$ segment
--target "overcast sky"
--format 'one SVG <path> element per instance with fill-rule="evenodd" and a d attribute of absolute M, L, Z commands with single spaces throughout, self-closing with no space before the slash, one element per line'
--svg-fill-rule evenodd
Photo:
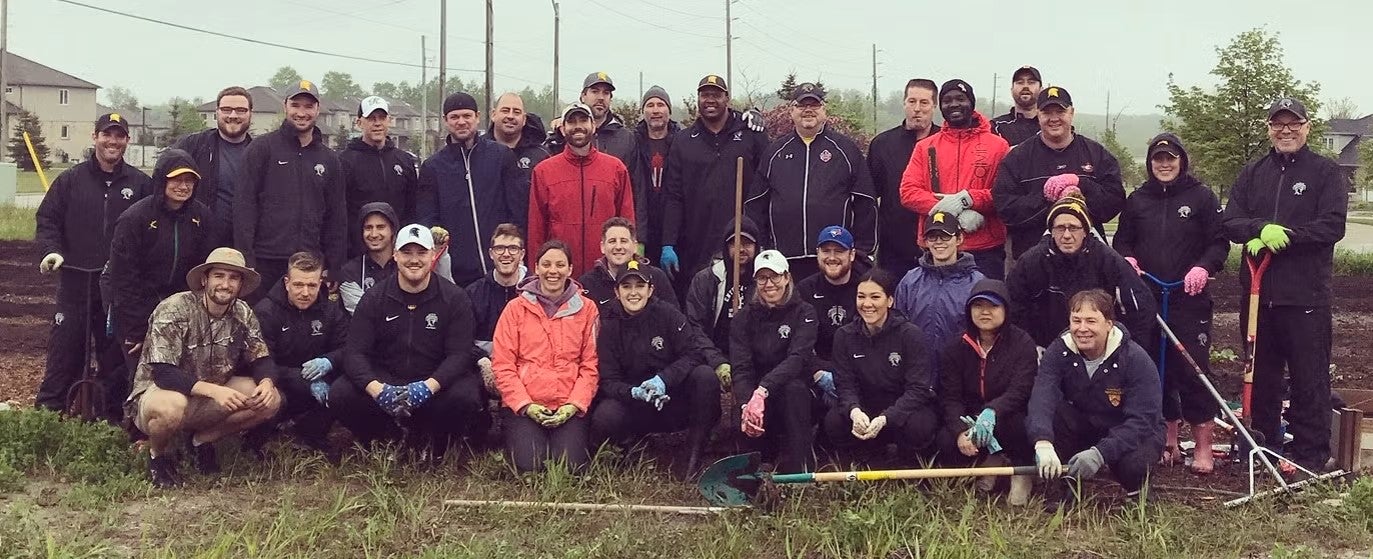
<path fill-rule="evenodd" d="M 1007 100 L 1007 74 L 1023 63 L 1039 66 L 1046 82 L 1067 87 L 1082 111 L 1102 112 L 1109 90 L 1112 112 L 1153 113 L 1165 99 L 1168 74 L 1184 84 L 1209 84 L 1215 49 L 1238 33 L 1261 25 L 1280 33 L 1287 63 L 1301 80 L 1321 82 L 1325 101 L 1350 96 L 1366 112 L 1373 111 L 1372 77 L 1358 58 L 1367 49 L 1367 22 L 1373 20 L 1373 2 L 1362 0 L 1199 0 L 1161 3 L 1126 0 L 1058 0 L 1051 2 L 884 0 L 734 0 L 734 90 L 741 90 L 747 76 L 768 92 L 791 70 L 804 80 L 821 77 L 829 88 L 871 88 L 871 44 L 879 46 L 879 89 L 894 92 L 910 77 L 965 78 L 981 100 L 991 100 L 994 74 L 1000 74 L 995 97 Z M 132 89 L 144 103 L 160 103 L 173 96 L 212 96 L 222 85 L 263 85 L 278 66 L 292 65 L 305 77 L 317 79 L 328 70 L 348 71 L 365 88 L 378 81 L 419 81 L 420 68 L 357 61 L 250 44 L 112 15 L 52 0 L 11 0 L 8 45 L 13 52 L 106 87 L 118 85 Z M 561 98 L 573 97 L 586 73 L 605 70 L 618 83 L 618 98 L 638 98 L 640 70 L 646 86 L 660 83 L 679 101 L 705 73 L 725 73 L 724 0 L 561 0 Z M 80 0 L 108 8 L 213 31 L 335 53 L 419 64 L 421 35 L 429 35 L 430 64 L 437 66 L 440 0 Z M 552 80 L 552 9 L 549 0 L 495 0 L 496 90 L 547 86 Z M 480 79 L 484 61 L 484 0 L 449 0 L 448 66 L 467 79 Z"/>

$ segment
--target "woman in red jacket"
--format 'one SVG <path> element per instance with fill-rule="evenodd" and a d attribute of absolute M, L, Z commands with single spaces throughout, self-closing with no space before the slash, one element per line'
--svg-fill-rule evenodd
<path fill-rule="evenodd" d="M 598 386 L 596 339 L 598 311 L 596 306 L 581 295 L 581 286 L 571 279 L 570 250 L 560 240 L 544 242 L 537 254 L 535 275 L 518 283 L 519 296 L 509 302 L 502 313 L 494 332 L 492 361 L 496 384 L 503 403 L 510 410 L 502 420 L 506 448 L 518 472 L 538 471 L 546 460 L 565 461 L 570 470 L 581 470 L 589 462 L 587 413 Z"/>

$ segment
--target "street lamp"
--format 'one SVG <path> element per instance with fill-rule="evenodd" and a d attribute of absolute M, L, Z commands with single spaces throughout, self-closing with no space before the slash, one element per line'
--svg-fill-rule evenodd
<path fill-rule="evenodd" d="M 144 106 L 141 109 L 141 120 L 140 149 L 141 164 L 140 167 L 146 168 L 146 150 L 148 145 L 148 141 L 147 137 L 148 133 L 148 128 L 147 115 L 148 107 Z"/>

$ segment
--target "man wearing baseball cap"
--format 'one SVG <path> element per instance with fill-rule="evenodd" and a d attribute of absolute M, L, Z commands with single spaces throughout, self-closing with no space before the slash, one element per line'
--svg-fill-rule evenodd
<path fill-rule="evenodd" d="M 343 170 L 337 153 L 329 147 L 316 122 L 320 112 L 318 87 L 311 80 L 300 80 L 285 92 L 283 104 L 286 117 L 278 129 L 263 135 L 250 144 L 245 156 L 242 183 L 234 198 L 234 246 L 243 252 L 250 266 L 269 278 L 284 277 L 289 257 L 296 252 L 311 252 L 324 255 L 326 281 L 330 281 L 328 270 L 341 266 L 346 259 L 348 221 Z M 256 302 L 265 292 L 244 295 Z"/>
<path fill-rule="evenodd" d="M 944 347 L 949 339 L 962 330 L 965 319 L 965 305 L 974 285 L 987 276 L 979 270 L 972 254 L 960 250 L 966 237 L 956 216 L 951 213 L 937 211 L 925 218 L 921 228 L 926 252 L 918 261 L 918 266 L 907 273 L 899 282 L 896 292 L 896 306 L 924 335 L 925 347 L 930 348 L 930 364 L 937 367 L 939 363 L 938 349 Z"/>
<path fill-rule="evenodd" d="M 815 242 L 816 265 L 820 272 L 800 281 L 797 286 L 800 298 L 812 307 L 818 319 L 818 330 L 815 347 L 815 354 L 807 369 L 819 392 L 833 401 L 838 398 L 833 381 L 834 366 L 830 355 L 835 332 L 856 317 L 856 297 L 859 277 L 865 270 L 855 270 L 856 258 L 853 235 L 841 225 L 830 225 L 821 229 Z"/>
<path fill-rule="evenodd" d="M 189 432 L 196 468 L 203 474 L 219 472 L 214 443 L 223 437 L 248 430 L 273 418 L 283 402 L 275 384 L 278 373 L 252 308 L 238 296 L 258 289 L 261 276 L 247 265 L 240 251 L 221 246 L 185 275 L 188 290 L 176 294 L 159 303 L 149 319 L 149 329 L 125 409 L 137 428 L 148 436 L 150 478 L 155 487 L 166 488 L 182 484 L 170 446 L 179 434 Z"/>
<path fill-rule="evenodd" d="M 431 267 L 434 240 L 428 227 L 420 224 L 402 226 L 396 237 L 394 256 L 398 265 L 397 273 L 364 294 L 350 323 L 343 365 L 344 377 L 331 385 L 328 400 L 339 420 L 367 447 L 379 440 L 398 440 L 406 433 L 405 446 L 435 461 L 440 461 L 453 439 L 461 435 L 481 435 L 486 429 L 482 383 L 472 359 L 474 313 L 466 292 L 452 283 L 436 277 Z"/>
<path fill-rule="evenodd" d="M 664 187 L 667 159 L 673 139 L 682 128 L 678 122 L 672 119 L 671 99 L 665 89 L 655 84 L 644 93 L 641 104 L 643 118 L 634 128 L 639 155 L 639 167 L 645 173 L 646 181 L 642 190 L 646 217 L 639 227 L 639 238 L 644 248 L 643 254 L 656 259 L 661 253 L 662 227 L 667 200 Z"/>
<path fill-rule="evenodd" d="M 1002 137 L 1013 147 L 1034 136 L 1039 133 L 1037 98 L 1042 88 L 1042 79 L 1039 69 L 1026 65 L 1018 68 L 1011 76 L 1010 92 L 1013 104 L 1007 113 L 993 119 L 991 124 L 993 132 Z"/>
<path fill-rule="evenodd" d="M 1315 472 L 1324 469 L 1329 458 L 1330 415 L 1331 401 L 1329 368 L 1332 336 L 1331 287 L 1334 246 L 1345 235 L 1347 204 L 1346 184 L 1335 162 L 1312 151 L 1306 143 L 1311 126 L 1305 105 L 1296 98 L 1281 98 L 1269 105 L 1267 128 L 1272 150 L 1244 167 L 1236 179 L 1223 213 L 1223 226 L 1229 241 L 1244 245 L 1247 259 L 1272 258 L 1259 290 L 1258 339 L 1270 341 L 1257 344 L 1252 399 L 1254 425 L 1270 442 L 1281 441 L 1280 421 L 1282 413 L 1283 369 L 1287 368 L 1291 404 L 1286 414 L 1293 440 L 1288 446 L 1288 458 Z M 1240 266 L 1240 283 L 1249 286 L 1248 266 Z M 1247 319 L 1247 304 L 1241 304 L 1243 325 Z"/>
<path fill-rule="evenodd" d="M 92 138 L 95 150 L 92 157 L 62 172 L 52 183 L 37 210 L 35 244 L 44 256 L 38 265 L 42 274 L 58 273 L 56 308 L 48 341 L 45 376 L 38 390 L 36 406 L 54 410 L 66 410 L 68 389 L 81 377 L 88 350 L 99 357 L 100 377 L 114 378 L 114 370 L 122 360 L 107 338 L 99 278 L 108 258 L 117 218 L 126 210 L 149 193 L 151 178 L 122 159 L 129 141 L 127 121 L 118 112 L 101 115 L 96 121 Z M 87 348 L 86 337 L 94 335 L 94 346 Z"/>
<path fill-rule="evenodd" d="M 635 133 L 627 127 L 622 119 L 612 111 L 612 102 L 616 88 L 608 73 L 598 71 L 588 74 L 584 80 L 579 99 L 580 104 L 587 106 L 591 112 L 594 129 L 592 143 L 599 152 L 615 157 L 625 165 L 633 182 L 634 197 L 639 203 L 635 208 L 640 227 L 648 227 L 645 203 L 647 199 L 644 193 L 648 172 L 641 168 L 641 157 Z M 553 156 L 560 153 L 568 146 L 560 118 L 551 123 L 548 146 Z"/>
<path fill-rule="evenodd" d="M 1013 257 L 1017 259 L 1045 236 L 1046 216 L 1051 206 L 1067 195 L 1076 194 L 1083 198 L 1091 212 L 1090 220 L 1100 238 L 1105 238 L 1104 223 L 1116 217 L 1124 206 L 1125 194 L 1118 161 L 1103 145 L 1074 132 L 1072 124 L 1075 112 L 1071 95 L 1064 87 L 1050 86 L 1040 91 L 1037 101 L 1040 135 L 1019 145 L 1003 158 L 996 173 L 992 196 L 996 212 L 1006 224 Z"/>
<path fill-rule="evenodd" d="M 488 234 L 502 223 L 524 224 L 529 212 L 529 182 L 521 183 L 514 152 L 489 138 L 478 134 L 480 110 L 474 97 L 464 92 L 454 92 L 443 101 L 443 119 L 448 132 L 446 146 L 425 160 L 420 168 L 415 221 L 433 226 L 440 226 L 451 234 L 446 253 L 451 259 L 451 279 L 459 285 L 467 285 L 489 273 L 490 267 L 485 255 L 490 247 Z"/>
<path fill-rule="evenodd" d="M 360 101 L 355 124 L 361 135 L 349 141 L 347 147 L 338 156 L 345 172 L 346 208 L 348 219 L 352 220 L 366 203 L 385 202 L 393 208 L 401 220 L 413 220 L 415 212 L 415 199 L 418 190 L 417 161 L 413 154 L 397 148 L 389 133 L 393 122 L 388 101 L 380 96 L 367 96 Z M 367 251 L 358 235 L 349 235 L 349 257 L 353 258 Z"/>
<path fill-rule="evenodd" d="M 802 280 L 815 273 L 813 237 L 826 224 L 843 224 L 854 234 L 855 246 L 865 260 L 876 244 L 877 207 L 871 176 L 863 154 L 853 139 L 826 126 L 825 91 L 814 83 L 801 83 L 793 92 L 790 110 L 794 131 L 773 141 L 766 151 L 767 158 L 759 163 L 759 172 L 752 192 L 744 206 L 750 217 L 763 228 L 766 241 L 791 260 L 792 274 Z"/>

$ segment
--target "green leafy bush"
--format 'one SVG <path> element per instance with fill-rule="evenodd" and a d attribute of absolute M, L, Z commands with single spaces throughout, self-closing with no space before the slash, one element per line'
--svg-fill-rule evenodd
<path fill-rule="evenodd" d="M 129 449 L 129 442 L 126 433 L 117 427 L 104 422 L 87 423 L 76 419 L 67 418 L 48 410 L 16 410 L 0 412 L 0 490 L 12 489 L 22 475 L 45 472 L 82 482 L 98 483 L 138 471 L 138 460 Z"/>

